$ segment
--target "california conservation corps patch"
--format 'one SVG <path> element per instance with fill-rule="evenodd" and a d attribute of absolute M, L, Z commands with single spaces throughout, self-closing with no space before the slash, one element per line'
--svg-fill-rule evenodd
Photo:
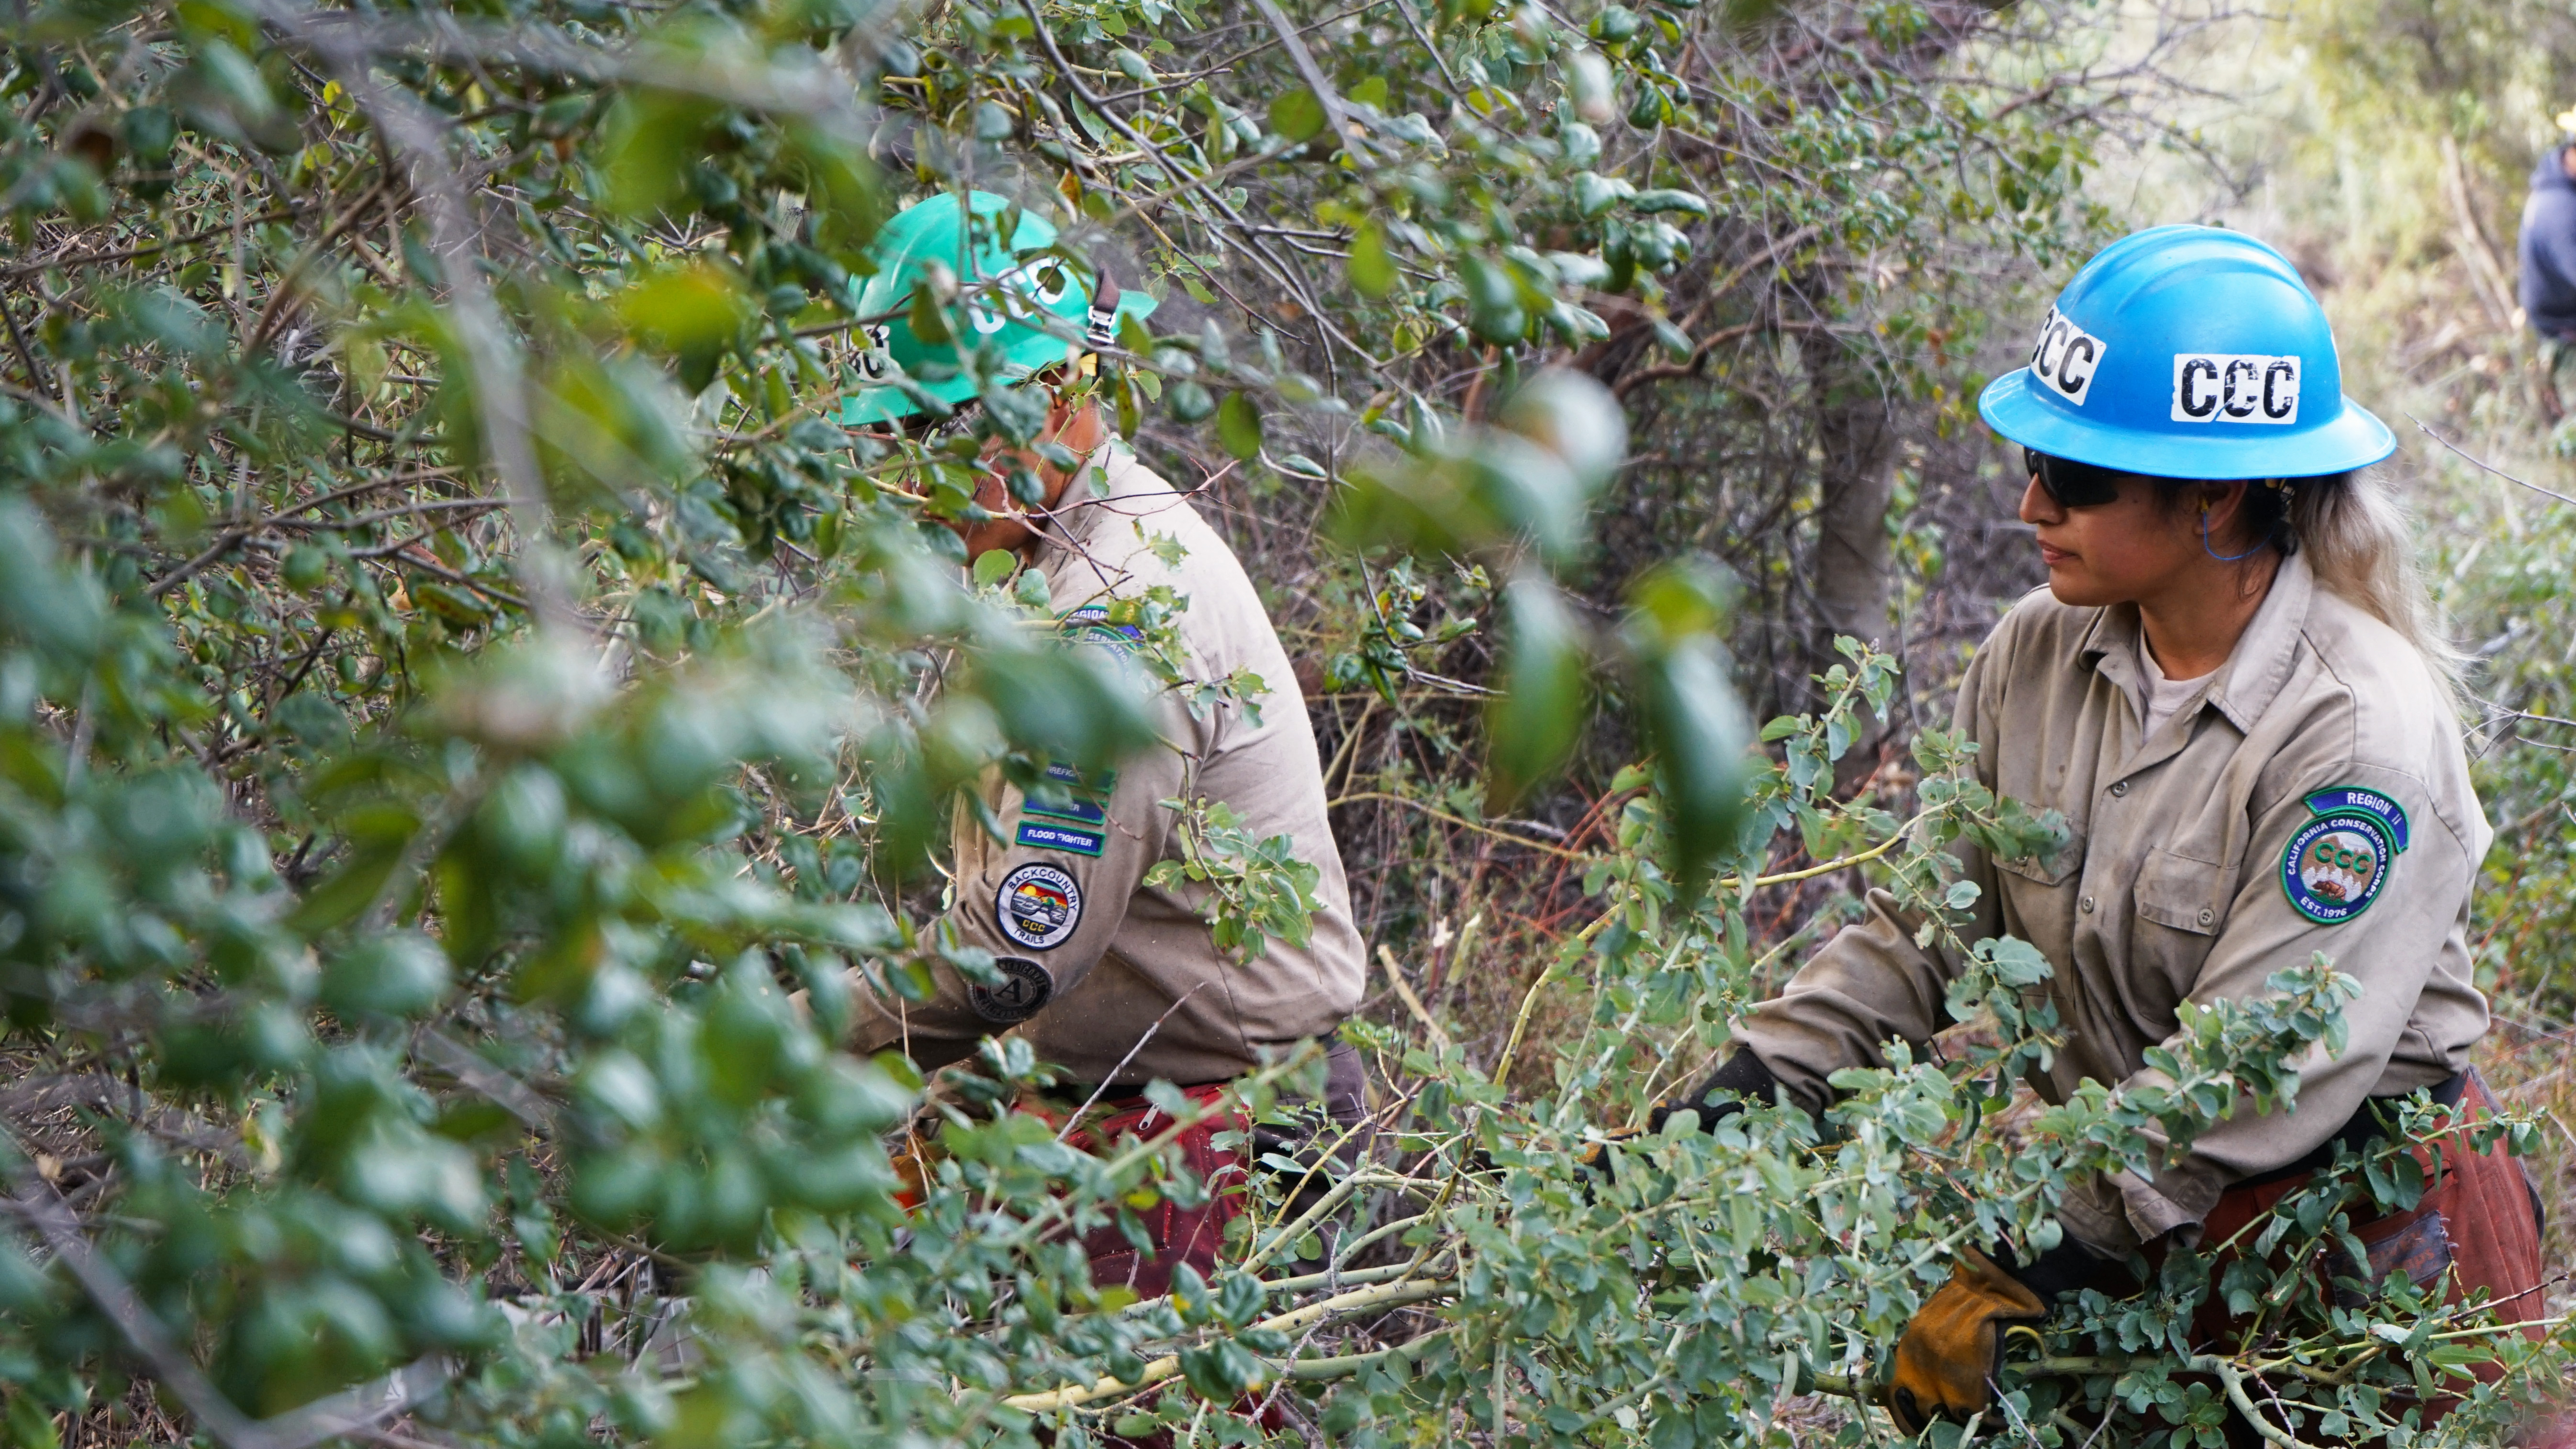
<path fill-rule="evenodd" d="M 1082 909 L 1081 890 L 1071 874 L 1048 864 L 1025 864 L 1010 871 L 999 885 L 996 898 L 996 925 L 1005 938 L 1031 950 L 1049 950 L 1063 943 L 1077 929 Z"/>
<path fill-rule="evenodd" d="M 2355 787 L 2335 787 L 2306 797 L 2314 817 L 2295 831 L 2285 848 L 2281 866 L 2282 887 L 2292 906 L 2308 919 L 2321 924 L 2340 924 L 2361 915 L 2377 899 L 2408 839 L 2404 810 L 2384 794 Z"/>

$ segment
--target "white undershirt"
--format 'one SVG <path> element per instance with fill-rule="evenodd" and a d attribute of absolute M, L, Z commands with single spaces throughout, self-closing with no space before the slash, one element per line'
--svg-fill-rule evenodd
<path fill-rule="evenodd" d="M 2177 680 L 2167 679 L 2143 640 L 2139 651 L 2146 690 L 2145 720 L 2142 738 L 2151 739 L 2201 688 L 2217 671 L 2213 670 L 2191 679 Z"/>

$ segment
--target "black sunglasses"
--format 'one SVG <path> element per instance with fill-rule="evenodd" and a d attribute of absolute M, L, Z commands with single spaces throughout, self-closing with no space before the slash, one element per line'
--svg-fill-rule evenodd
<path fill-rule="evenodd" d="M 2023 453 L 2026 473 L 2035 476 L 2046 493 L 2062 507 L 2091 507 L 2117 501 L 2120 479 L 2134 475 L 2125 471 L 2048 455 L 2025 447 Z"/>

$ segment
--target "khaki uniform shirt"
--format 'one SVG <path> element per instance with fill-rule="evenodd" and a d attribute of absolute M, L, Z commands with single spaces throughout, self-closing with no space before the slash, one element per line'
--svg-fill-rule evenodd
<path fill-rule="evenodd" d="M 2399 1095 L 2461 1071 L 2489 1021 L 2465 940 L 2472 879 L 2492 835 L 2472 786 L 2447 693 L 2401 635 L 2316 582 L 2303 556 L 2289 557 L 2228 663 L 2152 737 L 2143 737 L 2142 641 L 2135 607 L 2069 608 L 2040 590 L 2019 603 L 1977 653 L 1964 678 L 1956 713 L 1982 782 L 2003 796 L 2064 812 L 2073 839 L 2049 859 L 2000 862 L 1963 843 L 1957 855 L 1981 893 L 1966 940 L 2010 934 L 2036 946 L 2055 967 L 2047 986 L 2068 1041 L 2035 1087 L 2062 1102 L 2080 1081 L 2156 1082 L 2143 1053 L 2178 1036 L 2180 1003 L 2254 998 L 2270 974 L 2322 952 L 2365 989 L 2347 1011 L 2349 1047 L 2331 1060 L 2319 1049 L 2303 1064 L 2294 1111 L 2260 1118 L 2245 1105 L 2146 1180 L 2125 1172 L 2071 1191 L 2061 1220 L 2079 1240 L 2118 1251 L 2181 1228 L 2186 1242 L 2229 1184 L 2295 1161 L 2323 1143 L 2371 1096 Z M 1879 1065 L 1884 1041 L 1922 1043 L 1947 1024 L 1944 989 L 1961 964 L 1948 953 L 1918 948 L 1891 895 L 1872 892 L 1869 919 L 1842 932 L 1739 1027 L 1739 1036 L 1811 1111 L 1830 1097 L 1826 1076 L 1844 1065 Z"/>
<path fill-rule="evenodd" d="M 1006 979 L 1001 987 L 975 986 L 943 967 L 932 1003 L 866 999 L 858 1035 L 863 1051 L 902 1045 L 927 1062 L 950 1061 L 1007 1028 L 1081 1084 L 1206 1083 L 1240 1075 L 1295 1041 L 1329 1034 L 1359 1003 L 1365 962 L 1326 808 L 1319 753 L 1289 659 L 1252 584 L 1224 540 L 1163 480 L 1115 445 L 1097 458 L 1109 496 L 1094 500 L 1078 477 L 1036 558 L 1056 611 L 1089 637 L 1120 643 L 1106 623 L 1083 627 L 1106 602 L 1166 585 L 1188 601 L 1177 619 L 1185 678 L 1209 684 L 1246 669 L 1266 685 L 1255 712 L 1229 700 L 1191 710 L 1167 693 L 1156 707 L 1165 743 L 1124 761 L 1104 796 L 1058 766 L 1075 793 L 1071 806 L 1036 806 L 994 772 L 983 793 L 1002 838 L 961 817 L 949 921 L 965 942 L 993 952 Z M 1257 959 L 1236 963 L 1215 946 L 1202 911 L 1203 887 L 1147 887 L 1143 878 L 1155 863 L 1181 857 L 1176 813 L 1161 802 L 1199 797 L 1231 805 L 1254 840 L 1290 836 L 1295 857 L 1319 871 L 1311 939 L 1303 948 L 1273 937 Z"/>

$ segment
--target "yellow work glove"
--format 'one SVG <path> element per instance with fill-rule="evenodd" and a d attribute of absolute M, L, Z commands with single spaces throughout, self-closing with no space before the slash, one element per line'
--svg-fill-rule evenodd
<path fill-rule="evenodd" d="M 1918 1436 L 1935 1419 L 1965 1420 L 1993 1405 L 1991 1380 L 1999 1368 L 2006 1325 L 2044 1323 L 2048 1310 L 2035 1293 L 1980 1251 L 1962 1247 L 1951 1278 L 1911 1318 L 1897 1347 L 1888 1406 L 1902 1432 Z"/>
<path fill-rule="evenodd" d="M 1609 1130 L 1603 1134 L 1603 1140 L 1587 1144 L 1577 1153 L 1576 1162 L 1582 1169 L 1608 1176 L 1607 1151 L 1609 1143 L 1632 1141 L 1646 1134 L 1647 1129 L 1632 1127 Z"/>

